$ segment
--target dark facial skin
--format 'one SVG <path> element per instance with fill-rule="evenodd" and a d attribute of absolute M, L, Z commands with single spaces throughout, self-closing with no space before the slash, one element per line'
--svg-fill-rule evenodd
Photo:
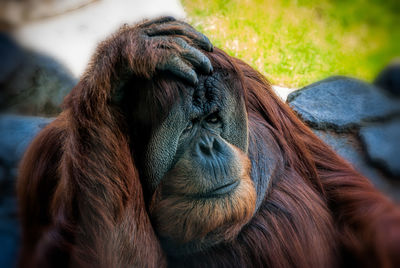
<path fill-rule="evenodd" d="M 212 76 L 202 76 L 200 82 L 196 88 L 189 87 L 187 93 L 183 95 L 179 102 L 175 103 L 165 120 L 152 133 L 146 149 L 145 148 L 146 176 L 151 182 L 151 189 L 154 190 L 171 167 L 179 161 L 195 162 L 190 165 L 190 175 L 197 178 L 200 173 L 206 176 L 205 181 L 197 183 L 203 184 L 197 195 L 205 195 L 211 193 L 214 188 L 234 182 L 234 171 L 229 167 L 234 158 L 227 143 L 234 145 L 244 152 L 247 152 L 248 141 L 247 132 L 247 118 L 243 99 L 237 100 L 235 94 L 229 90 L 217 72 Z M 160 148 L 164 148 L 163 152 L 159 152 Z"/>

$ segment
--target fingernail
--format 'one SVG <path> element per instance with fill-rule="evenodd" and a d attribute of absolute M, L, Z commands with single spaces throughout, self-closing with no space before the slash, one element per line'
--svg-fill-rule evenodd
<path fill-rule="evenodd" d="M 214 51 L 213 50 L 213 46 L 208 37 L 204 35 L 203 34 L 206 43 L 208 44 L 207 50 L 210 52 Z"/>
<path fill-rule="evenodd" d="M 210 74 L 213 73 L 214 69 L 213 71 L 213 67 L 214 66 L 210 65 L 210 69 L 209 72 Z"/>

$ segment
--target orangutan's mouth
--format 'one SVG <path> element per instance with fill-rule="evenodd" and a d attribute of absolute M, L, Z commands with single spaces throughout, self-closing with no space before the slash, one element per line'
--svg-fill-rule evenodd
<path fill-rule="evenodd" d="M 221 186 L 219 186 L 210 191 L 205 194 L 204 193 L 204 197 L 209 197 L 207 198 L 214 197 L 219 197 L 219 196 L 227 194 L 233 191 L 239 184 L 240 180 L 235 180 L 233 181 L 228 183 Z"/>

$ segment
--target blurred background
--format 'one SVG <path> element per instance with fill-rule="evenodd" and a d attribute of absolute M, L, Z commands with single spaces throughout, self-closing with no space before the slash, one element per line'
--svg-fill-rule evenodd
<path fill-rule="evenodd" d="M 293 88 L 298 88 L 334 74 L 349 75 L 370 81 L 395 57 L 400 55 L 400 2 L 396 0 L 383 1 L 379 0 L 271 0 L 267 1 L 247 0 L 234 1 L 220 0 L 183 0 L 182 3 L 189 18 L 197 28 L 205 32 L 213 41 L 216 45 L 223 48 L 231 54 L 244 60 L 259 70 L 270 79 L 273 84 Z"/>
<path fill-rule="evenodd" d="M 60 112 L 60 105 L 63 99 L 78 81 L 98 43 L 125 23 L 132 24 L 143 19 L 164 15 L 171 15 L 185 20 L 207 35 L 214 45 L 243 60 L 259 71 L 270 80 L 276 93 L 294 109 L 300 117 L 318 135 L 366 176 L 381 190 L 395 200 L 400 201 L 400 0 L 394 0 L 296 0 L 140 0 L 0 0 L 0 267 L 14 267 L 17 254 L 19 234 L 15 193 L 15 181 L 19 160 L 33 137 Z"/>

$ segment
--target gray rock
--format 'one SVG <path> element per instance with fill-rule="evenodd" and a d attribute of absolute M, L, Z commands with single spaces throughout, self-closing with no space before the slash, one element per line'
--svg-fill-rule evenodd
<path fill-rule="evenodd" d="M 0 181 L 0 253 L 0 267 L 16 267 L 18 247 L 20 238 L 19 227 L 17 216 L 17 204 L 15 196 L 15 188 L 16 168 L 18 163 L 27 147 L 37 133 L 54 119 L 48 118 L 30 117 L 11 115 L 0 115 L 0 172 L 2 177 Z"/>
<path fill-rule="evenodd" d="M 378 124 L 370 126 L 364 127 L 360 130 L 360 135 L 361 139 L 365 145 L 368 156 L 371 161 L 377 165 L 382 167 L 396 178 L 400 178 L 400 117 L 384 124 Z"/>
<path fill-rule="evenodd" d="M 380 88 L 355 79 L 343 77 L 331 77 L 294 92 L 288 96 L 287 102 L 314 131 L 317 135 L 329 145 L 340 155 L 351 163 L 358 171 L 371 180 L 375 186 L 395 199 L 400 201 L 400 187 L 397 180 L 400 176 L 400 160 L 398 156 L 400 148 L 400 99 L 394 97 Z"/>
<path fill-rule="evenodd" d="M 5 197 L 1 195 L 0 202 L 0 261 L 0 267 L 15 267 L 17 259 L 17 254 L 20 237 L 19 228 L 19 224 L 17 218 L 17 209 L 15 197 L 11 196 Z"/>
<path fill-rule="evenodd" d="M 21 158 L 24 152 L 31 141 L 40 130 L 53 120 L 52 118 L 46 118 L 22 116 L 10 115 L 0 115 L 0 161 L 4 166 L 8 167 L 10 171 L 15 168 L 18 162 Z"/>
<path fill-rule="evenodd" d="M 0 60 L 1 58 L 0 65 L 0 84 L 4 83 L 8 78 L 22 63 L 23 56 L 24 54 L 22 50 L 8 35 L 4 33 L 0 33 Z"/>
<path fill-rule="evenodd" d="M 0 37 L 0 48 L 3 47 L 7 50 L 0 53 L 6 61 L 0 64 L 0 71 L 3 71 L 0 75 L 1 88 L 0 93 L 0 108 L 3 112 L 34 115 L 56 115 L 61 111 L 60 106 L 63 99 L 75 85 L 77 81 L 67 69 L 53 59 L 40 53 L 24 50 L 4 34 Z"/>
<path fill-rule="evenodd" d="M 311 126 L 317 129 L 333 129 L 337 131 L 360 127 L 366 122 L 376 121 L 396 114 L 400 114 L 400 100 L 396 99 L 390 98 L 381 90 L 374 86 L 352 78 L 340 77 L 331 77 L 303 88 L 290 94 L 287 101 L 294 111 L 296 111 L 303 120 Z"/>
<path fill-rule="evenodd" d="M 3 231 L 0 226 L 0 252 L 1 250 L 0 259 L 0 267 L 5 267 L 3 268 L 12 267 L 16 267 L 19 241 L 19 235 L 16 233 L 8 231 L 10 230 L 4 231 Z M 9 222 L 5 222 L 3 223 L 12 226 L 18 226 L 16 221 L 11 221 Z M 2 224 L 0 221 L 0 225 Z"/>
<path fill-rule="evenodd" d="M 5 181 L 6 177 L 5 167 L 4 169 L 4 167 L 0 165 L 0 186 L 2 182 Z"/>
<path fill-rule="evenodd" d="M 354 168 L 366 177 L 379 189 L 394 198 L 400 201 L 400 189 L 395 187 L 391 184 L 387 180 L 382 172 L 375 168 L 370 166 L 366 161 L 362 146 L 358 140 L 353 134 L 345 133 L 337 133 L 330 131 L 314 130 L 314 133 L 332 148 L 341 156 L 353 165 Z"/>
<path fill-rule="evenodd" d="M 0 201 L 0 219 L 16 220 L 17 218 L 17 203 L 14 192 L 13 190 L 11 195 L 3 196 L 1 196 Z M 11 226 L 2 224 L 0 224 L 0 229 L 5 230 L 14 230 L 15 228 Z"/>
<path fill-rule="evenodd" d="M 400 98 L 400 58 L 394 60 L 380 72 L 374 82 L 375 85 L 387 91 L 395 97 L 396 97 Z"/>

